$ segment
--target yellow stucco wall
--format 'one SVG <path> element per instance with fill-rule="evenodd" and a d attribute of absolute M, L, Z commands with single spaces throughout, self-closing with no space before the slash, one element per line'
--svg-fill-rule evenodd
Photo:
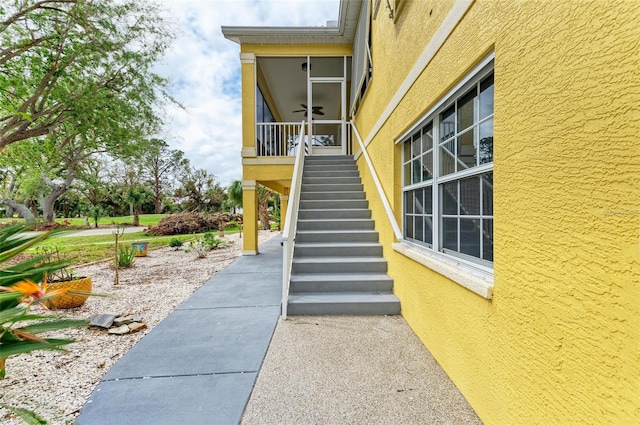
<path fill-rule="evenodd" d="M 391 249 L 394 236 L 362 157 L 358 161 L 365 188 L 405 318 L 487 424 L 640 423 L 640 138 L 640 1 L 580 1 L 536 2 L 479 0 L 475 2 L 367 148 L 399 222 L 401 217 L 401 152 L 393 142 L 491 50 L 495 50 L 495 130 L 494 137 L 495 283 L 493 300 L 486 300 Z M 354 122 L 365 139 L 454 1 L 408 1 L 396 24 L 381 14 L 373 25 L 374 78 Z"/>

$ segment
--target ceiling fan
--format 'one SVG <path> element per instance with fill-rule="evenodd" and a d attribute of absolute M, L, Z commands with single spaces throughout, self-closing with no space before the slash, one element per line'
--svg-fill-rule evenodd
<path fill-rule="evenodd" d="M 324 115 L 324 112 L 322 112 L 323 106 L 312 106 L 312 114 L 319 115 Z M 301 105 L 303 109 L 293 111 L 291 111 L 295 113 L 300 112 L 304 112 L 304 116 L 307 117 L 308 113 L 308 109 L 307 105 L 303 104 L 299 104 Z"/>

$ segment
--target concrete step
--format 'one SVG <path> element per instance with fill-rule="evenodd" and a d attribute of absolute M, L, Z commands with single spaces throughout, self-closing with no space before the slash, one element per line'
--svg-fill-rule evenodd
<path fill-rule="evenodd" d="M 307 172 L 322 171 L 335 171 L 333 172 L 342 171 L 358 171 L 356 164 L 333 164 L 327 163 L 329 164 L 305 164 L 303 171 L 303 175 L 306 175 Z"/>
<path fill-rule="evenodd" d="M 305 158 L 306 160 L 317 161 L 324 161 L 329 160 L 329 161 L 337 159 L 349 159 L 353 161 L 354 159 L 353 155 L 313 155 L 311 156 L 306 156 Z"/>
<path fill-rule="evenodd" d="M 393 280 L 386 274 L 340 274 L 326 273 L 324 274 L 317 273 L 313 274 L 295 274 L 291 276 L 290 285 L 290 293 L 299 292 L 391 292 L 393 285 Z"/>
<path fill-rule="evenodd" d="M 365 200 L 365 193 L 362 191 L 345 191 L 343 192 L 301 192 L 300 197 L 301 200 Z"/>
<path fill-rule="evenodd" d="M 311 158 L 307 157 L 305 160 L 305 166 L 310 165 L 355 165 L 355 161 L 352 159 L 337 158 L 333 159 Z"/>
<path fill-rule="evenodd" d="M 299 219 L 371 219 L 371 212 L 369 209 L 361 208 L 355 209 L 299 209 Z"/>
<path fill-rule="evenodd" d="M 387 269 L 387 263 L 384 258 L 366 257 L 306 257 L 294 258 L 292 262 L 292 273 L 324 273 L 330 270 L 333 273 L 386 273 Z"/>
<path fill-rule="evenodd" d="M 299 210 L 327 210 L 360 209 L 364 209 L 368 208 L 368 201 L 365 199 L 335 199 L 333 200 L 301 199 L 299 205 Z"/>
<path fill-rule="evenodd" d="M 288 311 L 290 315 L 395 315 L 400 314 L 400 304 L 398 298 L 392 293 L 383 292 L 359 293 L 338 292 L 322 293 L 308 292 L 310 293 L 291 293 L 289 298 Z"/>
<path fill-rule="evenodd" d="M 374 242 L 344 242 L 340 243 L 332 242 L 317 243 L 311 242 L 305 243 L 295 243 L 295 257 L 320 257 L 335 256 L 346 257 L 350 256 L 361 257 L 369 256 L 374 257 L 382 257 L 383 250 L 381 244 Z"/>
<path fill-rule="evenodd" d="M 317 184 L 338 185 L 361 184 L 361 180 L 359 176 L 353 177 L 320 176 L 318 177 L 313 176 L 311 177 L 303 177 L 302 181 L 302 185 L 313 185 Z"/>
<path fill-rule="evenodd" d="M 371 230 L 353 230 L 349 231 L 337 230 L 332 231 L 320 230 L 306 230 L 304 231 L 298 230 L 295 239 L 297 243 L 316 243 L 333 242 L 337 243 L 346 242 L 378 242 L 378 232 Z"/>
<path fill-rule="evenodd" d="M 351 183 L 347 184 L 343 183 L 339 184 L 329 183 L 303 183 L 301 186 L 301 193 L 310 192 L 336 192 L 351 191 L 355 192 L 359 191 L 363 191 L 363 185 L 360 183 Z"/>
<path fill-rule="evenodd" d="M 303 174 L 303 181 L 307 178 L 317 178 L 330 177 L 328 178 L 337 177 L 360 177 L 358 169 L 345 171 L 335 170 L 326 171 L 324 168 L 321 170 L 312 170 L 304 169 Z"/>
<path fill-rule="evenodd" d="M 298 220 L 298 229 L 302 230 L 374 230 L 374 221 L 370 219 L 305 219 L 303 220 Z"/>

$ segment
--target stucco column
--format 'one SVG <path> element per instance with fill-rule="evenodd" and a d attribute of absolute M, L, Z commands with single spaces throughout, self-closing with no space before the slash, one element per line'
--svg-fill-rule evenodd
<path fill-rule="evenodd" d="M 288 206 L 288 195 L 280 195 L 280 218 L 281 216 L 280 225 L 280 230 L 283 231 L 284 229 L 285 221 L 287 217 L 286 218 L 286 213 Z"/>
<path fill-rule="evenodd" d="M 258 254 L 258 210 L 257 187 L 256 181 L 251 181 L 243 180 L 242 184 L 243 192 L 243 255 L 254 255 Z"/>
<path fill-rule="evenodd" d="M 241 70 L 242 92 L 242 157 L 256 157 L 256 152 L 255 116 L 256 110 L 256 86 L 255 63 L 255 53 L 240 52 Z"/>

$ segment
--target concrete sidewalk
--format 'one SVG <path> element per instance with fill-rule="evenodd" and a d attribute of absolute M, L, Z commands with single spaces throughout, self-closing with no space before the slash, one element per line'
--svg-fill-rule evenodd
<path fill-rule="evenodd" d="M 260 246 L 261 255 L 241 257 L 217 274 L 153 329 L 113 366 L 96 388 L 81 411 L 76 423 L 80 425 L 157 425 L 260 424 L 477 424 L 481 423 L 464 398 L 412 331 L 401 316 L 297 316 L 278 322 L 281 295 L 282 251 L 279 236 Z"/>
<path fill-rule="evenodd" d="M 240 421 L 278 320 L 281 295 L 282 251 L 277 236 L 261 246 L 261 255 L 241 257 L 218 273 L 154 328 L 113 366 L 98 385 L 81 411 L 76 423 L 90 425 L 234 424 Z"/>
<path fill-rule="evenodd" d="M 66 237 L 91 236 L 102 235 L 109 235 L 113 234 L 116 230 L 116 228 L 94 228 L 90 229 L 87 229 L 70 231 L 66 231 L 60 235 Z M 120 230 L 125 234 L 136 233 L 141 233 L 148 227 L 142 226 L 137 227 L 125 227 Z"/>

